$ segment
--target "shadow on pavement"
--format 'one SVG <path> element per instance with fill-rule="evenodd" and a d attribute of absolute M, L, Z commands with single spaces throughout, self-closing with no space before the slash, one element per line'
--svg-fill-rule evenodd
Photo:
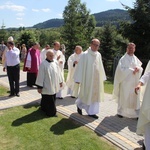
<path fill-rule="evenodd" d="M 99 132 L 103 131 L 104 132 L 100 134 L 104 135 L 107 134 L 109 132 L 113 132 L 117 133 L 121 131 L 122 130 L 127 127 L 131 132 L 136 132 L 136 130 L 137 120 L 125 118 L 119 118 L 116 116 L 108 116 L 110 117 L 105 117 L 100 123 L 95 130 L 95 131 L 99 131 Z"/>
<path fill-rule="evenodd" d="M 67 96 L 62 99 L 56 99 L 56 104 L 57 106 L 60 105 L 64 106 L 73 105 L 75 104 L 75 100 L 77 99 L 73 98 L 69 97 L 71 96 Z"/>
<path fill-rule="evenodd" d="M 0 75 L 0 78 L 5 77 L 8 75 L 6 74 L 4 75 Z"/>
<path fill-rule="evenodd" d="M 17 96 L 8 97 L 10 96 L 0 96 L 0 101 L 2 101 L 14 98 L 15 97 Z M 18 98 L 19 98 L 19 97 L 18 96 Z"/>

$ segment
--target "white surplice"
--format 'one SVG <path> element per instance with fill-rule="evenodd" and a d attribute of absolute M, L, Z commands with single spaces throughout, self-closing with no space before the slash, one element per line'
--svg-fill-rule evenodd
<path fill-rule="evenodd" d="M 150 71 L 145 73 L 144 74 L 141 78 L 140 81 L 141 82 L 145 85 L 146 84 L 147 84 L 144 94 L 142 105 L 140 111 L 137 127 L 137 134 L 144 135 L 145 139 L 145 143 L 146 149 L 150 150 L 148 149 L 150 149 Z"/>
<path fill-rule="evenodd" d="M 81 58 L 82 53 L 78 54 L 75 53 L 73 54 L 68 58 L 68 63 L 67 61 L 68 65 L 68 73 L 66 81 L 66 84 L 68 88 L 68 94 L 71 94 L 71 96 L 78 97 L 79 84 L 78 86 L 78 84 L 74 82 L 74 73 L 78 64 L 75 64 L 75 67 L 74 64 L 75 61 L 79 62 L 80 56 Z"/>
<path fill-rule="evenodd" d="M 54 55 L 54 59 L 57 60 L 57 61 L 59 65 L 59 67 L 61 71 L 61 73 L 63 77 L 63 85 L 60 89 L 56 95 L 56 97 L 61 98 L 62 96 L 62 90 L 63 90 L 65 86 L 64 73 L 65 57 L 61 51 L 59 50 L 54 50 L 53 48 Z M 60 58 L 58 61 L 57 59 L 59 55 L 60 57 Z"/>
<path fill-rule="evenodd" d="M 135 56 L 136 55 L 130 56 L 126 53 L 119 61 L 118 65 L 116 69 L 114 81 L 114 84 L 113 97 L 118 103 L 118 107 L 117 114 L 125 117 L 132 118 L 137 118 L 139 114 L 140 104 L 140 100 L 139 96 L 135 94 L 134 90 L 139 81 L 139 79 L 141 75 L 143 70 L 141 66 L 142 65 L 141 61 Z M 134 76 L 133 72 L 135 67 L 139 68 L 139 72 L 137 72 Z"/>
<path fill-rule="evenodd" d="M 141 87 L 140 96 L 140 101 L 144 100 L 143 99 L 144 93 L 146 88 L 147 82 L 145 85 Z M 150 71 L 150 61 L 149 61 L 145 69 L 144 74 Z"/>
<path fill-rule="evenodd" d="M 104 86 L 103 81 L 106 80 L 106 77 L 102 61 L 101 55 L 98 51 L 94 52 L 90 48 L 82 54 L 76 69 L 74 78 L 75 82 L 79 82 L 80 84 L 80 89 L 78 98 L 76 101 L 77 106 L 81 109 L 85 109 L 88 114 L 89 115 L 93 115 L 99 113 L 99 102 L 104 100 Z"/>
<path fill-rule="evenodd" d="M 46 58 L 47 49 L 44 48 L 44 50 L 43 48 L 40 54 L 41 62 L 43 62 Z"/>
<path fill-rule="evenodd" d="M 60 87 L 60 83 L 64 82 L 63 81 L 63 78 L 61 73 L 60 70 L 60 69 L 57 62 L 56 61 L 50 62 L 49 62 L 46 60 L 44 60 L 41 64 L 39 68 L 39 69 L 36 81 L 36 85 L 43 87 L 42 90 L 42 94 L 45 95 L 51 95 L 55 94 L 59 91 Z"/>

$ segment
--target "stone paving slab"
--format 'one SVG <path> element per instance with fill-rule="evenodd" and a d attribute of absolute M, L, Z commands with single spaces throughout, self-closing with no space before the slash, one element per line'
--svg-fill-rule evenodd
<path fill-rule="evenodd" d="M 77 113 L 75 102 L 75 99 L 71 98 L 70 96 L 65 93 L 67 93 L 67 89 L 65 88 L 63 92 L 64 99 L 62 100 L 58 99 L 56 102 L 58 112 L 79 122 L 83 125 L 91 129 L 111 142 L 116 145 L 121 149 L 126 150 L 131 150 L 140 149 L 141 145 L 143 140 L 143 136 L 139 136 L 135 133 L 136 131 L 137 120 L 125 118 L 118 118 L 116 115 L 117 106 L 116 102 L 112 99 L 112 95 L 108 94 L 105 94 L 105 101 L 100 103 L 100 113 L 98 114 L 99 118 L 99 119 L 95 120 L 87 116 L 86 112 L 83 109 L 83 114 L 82 116 Z M 25 105 L 31 103 L 40 103 L 40 99 L 41 97 L 39 93 L 38 95 L 36 88 L 30 88 L 26 86 L 26 73 L 22 71 L 21 70 L 20 83 L 20 97 L 14 97 L 10 98 L 6 96 L 4 97 L 0 97 L 0 110 L 16 106 Z M 6 73 L 2 71 L 2 66 L 0 66 L 0 84 L 5 86 L 8 87 L 8 81 Z"/>

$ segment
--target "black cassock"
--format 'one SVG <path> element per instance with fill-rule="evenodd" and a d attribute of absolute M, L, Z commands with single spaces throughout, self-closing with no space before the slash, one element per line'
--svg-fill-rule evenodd
<path fill-rule="evenodd" d="M 37 75 L 38 74 L 34 73 L 27 72 L 27 86 L 32 87 L 34 85 L 35 85 Z"/>
<path fill-rule="evenodd" d="M 56 115 L 56 107 L 55 103 L 56 99 L 56 94 L 52 95 L 43 95 L 42 93 L 41 105 L 41 109 L 45 112 L 47 116 L 52 117 Z"/>

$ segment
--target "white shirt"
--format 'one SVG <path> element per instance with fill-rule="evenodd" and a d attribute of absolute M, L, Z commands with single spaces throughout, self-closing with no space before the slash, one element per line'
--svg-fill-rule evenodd
<path fill-rule="evenodd" d="M 13 48 L 12 50 L 7 50 L 6 55 L 6 60 L 5 67 L 8 66 L 14 66 L 20 63 L 20 57 L 19 59 L 20 50 L 18 48 L 14 47 Z"/>
<path fill-rule="evenodd" d="M 42 63 L 46 58 L 47 49 L 44 48 L 41 52 L 40 54 L 41 60 Z"/>

